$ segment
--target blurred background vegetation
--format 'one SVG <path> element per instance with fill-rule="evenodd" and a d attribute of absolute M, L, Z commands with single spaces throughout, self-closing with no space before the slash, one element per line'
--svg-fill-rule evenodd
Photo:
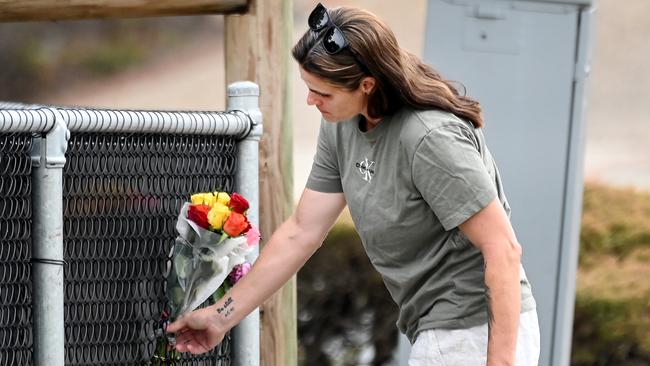
<path fill-rule="evenodd" d="M 0 72 L 0 100 L 22 101 L 27 102 L 38 101 L 39 97 L 45 94 L 62 90 L 75 83 L 91 79 L 95 80 L 111 76 L 165 54 L 199 33 L 208 31 L 220 33 L 221 29 L 215 28 L 211 17 L 197 16 L 193 17 L 169 17 L 134 19 L 88 20 L 80 21 L 9 23 L 0 23 L 0 64 L 3 68 Z"/>
<path fill-rule="evenodd" d="M 650 231 L 650 193 L 598 184 L 587 184 L 585 188 L 580 260 L 577 282 L 572 366 L 618 365 L 623 366 L 650 365 Z M 172 53 L 197 34 L 209 32 L 213 38 L 220 37 L 221 28 L 209 17 L 176 17 L 164 18 L 61 22 L 57 23 L 18 23 L 0 24 L 0 100 L 38 102 L 45 95 L 59 91 L 84 80 L 100 80 L 124 72 L 164 54 Z M 395 305 L 390 299 L 379 275 L 372 269 L 349 217 L 344 214 L 326 240 L 325 244 L 300 272 L 298 278 L 298 298 L 299 356 L 302 365 L 380 365 L 389 364 L 397 342 Z"/>
<path fill-rule="evenodd" d="M 598 365 L 616 365 L 627 366 L 650 365 L 650 265 L 650 193 L 631 189 L 613 188 L 603 185 L 587 184 L 585 188 L 582 221 L 580 258 L 577 282 L 573 343 L 572 363 L 577 366 Z"/>

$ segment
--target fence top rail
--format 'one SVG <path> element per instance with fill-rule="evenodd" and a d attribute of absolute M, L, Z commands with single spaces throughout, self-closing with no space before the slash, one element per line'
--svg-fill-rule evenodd
<path fill-rule="evenodd" d="M 211 135 L 225 135 L 242 137 L 248 134 L 253 126 L 252 121 L 247 114 L 241 111 L 220 112 L 196 111 L 164 111 L 118 110 L 79 108 L 64 108 L 0 102 L 0 132 L 22 132 L 45 133 L 54 128 L 56 121 L 60 118 L 71 132 L 154 133 L 194 134 Z"/>

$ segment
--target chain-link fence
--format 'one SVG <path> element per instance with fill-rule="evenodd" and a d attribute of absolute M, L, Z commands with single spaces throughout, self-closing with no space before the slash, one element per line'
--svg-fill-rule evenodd
<path fill-rule="evenodd" d="M 31 241 L 31 162 L 29 154 L 31 150 L 31 135 L 24 134 L 0 134 L 0 365 L 26 365 L 31 363 L 32 332 L 31 323 L 31 280 L 30 275 Z"/>
<path fill-rule="evenodd" d="M 77 134 L 69 141 L 64 172 L 64 220 L 65 296 L 66 364 L 71 365 L 139 365 L 151 359 L 156 345 L 154 334 L 159 328 L 160 315 L 166 306 L 165 284 L 168 256 L 176 235 L 175 222 L 182 204 L 192 192 L 215 191 L 233 191 L 236 162 L 236 141 L 233 137 L 172 135 Z M 229 365 L 229 339 L 207 355 L 184 357 L 184 365 Z"/>
<path fill-rule="evenodd" d="M 62 197 L 45 197 L 62 200 L 63 262 L 33 256 L 32 214 L 34 205 L 41 205 L 33 199 L 33 163 L 38 165 L 40 138 L 29 133 L 5 133 L 1 129 L 21 123 L 34 123 L 36 114 L 0 114 L 0 365 L 31 365 L 35 348 L 33 291 L 41 291 L 33 283 L 33 265 L 63 266 L 65 365 L 147 365 L 156 351 L 156 336 L 161 334 L 161 315 L 166 308 L 165 278 L 176 233 L 175 224 L 180 208 L 193 192 L 242 190 L 237 181 L 240 139 L 251 132 L 253 120 L 243 113 L 212 113 L 201 112 L 179 115 L 162 112 L 66 110 L 53 113 L 64 116 L 72 135 L 68 141 L 62 175 Z M 233 353 L 229 334 L 220 345 L 209 353 L 195 356 L 184 354 L 178 365 L 230 365 Z M 201 133 L 210 123 L 231 122 L 234 115 L 236 126 L 223 126 L 221 133 Z M 166 122 L 153 127 L 151 121 L 159 119 L 186 126 L 181 128 L 170 127 Z M 0 108 L 31 109 L 17 104 L 0 104 Z M 181 131 L 160 133 L 167 129 Z M 117 132 L 96 132 L 110 129 Z M 256 187 L 257 181 L 249 183 Z"/>

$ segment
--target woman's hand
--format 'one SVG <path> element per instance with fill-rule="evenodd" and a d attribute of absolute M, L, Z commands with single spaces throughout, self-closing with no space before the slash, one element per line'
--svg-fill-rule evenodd
<path fill-rule="evenodd" d="M 181 317 L 174 322 L 168 325 L 166 332 L 176 334 L 176 350 L 183 352 L 189 352 L 193 354 L 199 354 L 207 352 L 212 349 L 222 341 L 227 330 L 219 324 L 218 315 L 214 307 L 209 307 L 193 311 Z"/>

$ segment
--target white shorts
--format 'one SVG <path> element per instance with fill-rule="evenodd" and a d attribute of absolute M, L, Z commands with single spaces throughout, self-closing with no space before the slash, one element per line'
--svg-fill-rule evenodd
<path fill-rule="evenodd" d="M 442 329 L 432 329 L 421 332 L 412 347 L 408 363 L 409 366 L 463 366 L 486 365 L 487 359 L 487 352 L 488 330 L 487 323 L 474 327 L 456 330 Z M 521 314 L 516 351 L 516 366 L 537 366 L 540 350 L 540 339 L 538 319 L 536 309 Z"/>

